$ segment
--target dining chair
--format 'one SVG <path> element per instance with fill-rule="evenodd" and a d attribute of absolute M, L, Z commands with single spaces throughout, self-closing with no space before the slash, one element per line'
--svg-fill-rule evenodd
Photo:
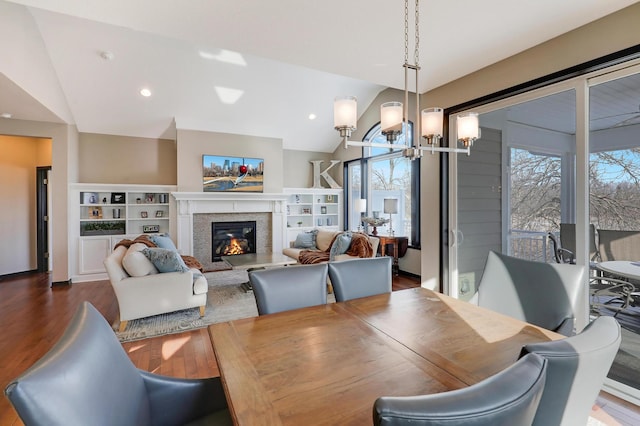
<path fill-rule="evenodd" d="M 469 302 L 512 317 L 568 336 L 573 334 L 575 313 L 583 311 L 580 308 L 583 281 L 586 271 L 584 265 L 552 264 L 521 259 L 490 251 L 488 255 L 485 267 L 476 292 Z"/>
<path fill-rule="evenodd" d="M 442 425 L 471 426 L 530 425 L 538 408 L 546 380 L 547 361 L 543 358 L 531 353 L 506 369 L 482 381 L 467 387 L 451 391 L 428 395 L 395 397 L 387 396 L 378 398 L 374 404 L 373 412 L 374 426 L 397 426 L 410 425 L 431 426 Z"/>
<path fill-rule="evenodd" d="M 231 420 L 220 378 L 186 379 L 161 376 L 137 369 L 128 357 L 108 323 L 90 303 L 85 301 L 80 305 L 65 332 L 52 349 L 26 371 L 7 385 L 5 393 L 25 425 L 180 425 L 203 420 L 215 425 L 231 425 Z"/>
<path fill-rule="evenodd" d="M 545 426 L 550 425 L 560 425 L 567 426 L 578 425 L 583 426 L 588 423 L 589 414 L 615 357 L 621 342 L 621 334 L 620 325 L 613 317 L 601 316 L 588 325 L 581 333 L 566 339 L 525 345 L 521 355 L 538 354 L 548 361 L 546 382 L 540 403 L 533 425 Z"/>
<path fill-rule="evenodd" d="M 559 241 L 553 233 L 548 234 L 551 241 L 554 253 L 554 257 L 557 263 L 566 263 L 575 264 L 576 242 L 576 225 L 572 223 L 560 223 Z M 598 245 L 596 241 L 596 230 L 594 224 L 589 224 L 589 257 L 591 267 L 594 267 L 596 262 L 600 261 L 600 253 Z"/>
<path fill-rule="evenodd" d="M 253 289 L 259 315 L 263 315 L 311 306 L 327 304 L 327 263 L 319 264 L 291 266 L 256 270 L 249 272 L 249 279 Z"/>
<path fill-rule="evenodd" d="M 329 276 L 334 292 L 337 303 L 352 299 L 385 293 L 390 293 L 392 290 L 392 258 L 388 256 L 381 257 L 366 258 L 334 262 L 330 262 L 328 268 Z"/>

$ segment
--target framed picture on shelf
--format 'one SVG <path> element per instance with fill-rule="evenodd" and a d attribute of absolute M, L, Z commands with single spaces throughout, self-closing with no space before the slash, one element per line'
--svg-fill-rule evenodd
<path fill-rule="evenodd" d="M 302 214 L 311 214 L 311 209 L 309 208 L 302 208 Z"/>
<path fill-rule="evenodd" d="M 114 204 L 124 204 L 125 202 L 125 193 L 121 192 L 115 192 L 111 193 L 111 203 Z"/>
<path fill-rule="evenodd" d="M 326 196 L 326 201 L 329 202 L 333 202 L 334 200 L 334 195 L 331 194 Z"/>
<path fill-rule="evenodd" d="M 159 232 L 159 225 L 143 225 L 143 233 L 154 233 Z"/>
<path fill-rule="evenodd" d="M 320 212 L 322 213 L 320 214 L 327 214 L 327 207 L 325 206 L 321 206 Z"/>
<path fill-rule="evenodd" d="M 102 207 L 98 206 L 94 207 L 88 207 L 88 214 L 89 218 L 94 219 L 102 219 L 103 216 Z"/>
<path fill-rule="evenodd" d="M 163 217 L 163 213 L 165 213 L 161 210 L 157 210 L 155 213 L 155 217 Z"/>
<path fill-rule="evenodd" d="M 148 212 L 146 211 L 142 211 L 140 212 L 141 218 L 147 218 L 148 216 Z"/>
<path fill-rule="evenodd" d="M 98 193 L 92 192 L 83 192 L 82 195 L 82 204 L 96 204 L 98 203 L 99 197 Z"/>

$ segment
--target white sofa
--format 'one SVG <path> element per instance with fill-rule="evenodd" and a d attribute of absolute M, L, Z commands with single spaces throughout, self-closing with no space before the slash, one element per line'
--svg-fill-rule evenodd
<path fill-rule="evenodd" d="M 316 248 L 300 248 L 294 247 L 295 241 L 290 241 L 290 247 L 283 249 L 283 253 L 299 262 L 299 253 L 304 250 L 309 250 L 326 251 L 330 250 L 332 241 L 333 241 L 335 236 L 343 231 L 332 231 L 319 229 L 316 235 Z M 379 246 L 379 238 L 372 236 L 367 236 L 372 247 L 372 257 L 375 257 Z M 357 259 L 358 257 L 345 254 L 336 255 L 334 260 L 337 261 L 352 259 Z"/>
<path fill-rule="evenodd" d="M 126 246 L 119 246 L 105 259 L 104 264 L 115 293 L 119 305 L 120 317 L 119 331 L 124 331 L 129 320 L 196 307 L 200 307 L 200 316 L 204 316 L 207 299 L 208 284 L 205 277 L 196 269 L 190 269 L 185 272 L 165 272 L 161 273 L 151 270 L 150 274 L 141 276 L 129 276 L 123 265 L 123 259 L 128 250 Z M 197 276 L 194 281 L 194 272 Z"/>

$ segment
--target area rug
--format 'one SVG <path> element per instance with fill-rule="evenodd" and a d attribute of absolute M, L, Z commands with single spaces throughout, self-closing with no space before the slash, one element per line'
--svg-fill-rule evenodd
<path fill-rule="evenodd" d="M 200 318 L 199 309 L 195 308 L 129 321 L 126 330 L 121 333 L 117 331 L 117 324 L 112 324 L 118 338 L 122 342 L 132 341 L 152 337 L 182 332 L 205 327 L 211 324 L 243 318 L 258 316 L 256 304 L 252 291 L 245 292 L 240 285 L 248 281 L 247 271 L 239 270 L 223 271 L 205 273 L 209 286 L 207 297 L 207 305 L 204 317 Z"/>

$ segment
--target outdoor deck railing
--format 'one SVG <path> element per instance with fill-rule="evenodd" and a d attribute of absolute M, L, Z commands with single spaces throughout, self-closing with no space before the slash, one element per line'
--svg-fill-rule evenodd
<path fill-rule="evenodd" d="M 537 231 L 510 230 L 509 235 L 509 255 L 515 257 L 523 259 L 545 262 L 553 262 L 554 259 L 551 245 L 548 242 L 547 232 Z"/>

